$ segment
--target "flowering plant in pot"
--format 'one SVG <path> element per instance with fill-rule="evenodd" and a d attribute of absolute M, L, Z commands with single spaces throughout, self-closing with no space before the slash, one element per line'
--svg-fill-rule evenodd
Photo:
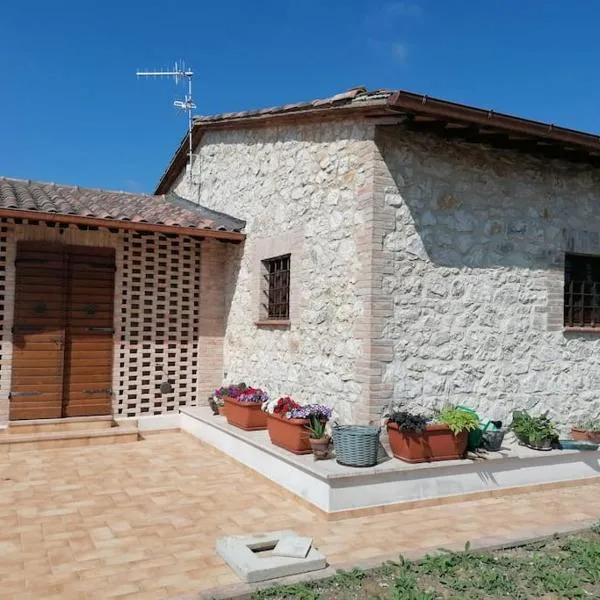
<path fill-rule="evenodd" d="M 585 420 L 580 422 L 571 428 L 571 439 L 577 440 L 590 441 L 596 443 L 600 443 L 600 420 Z"/>
<path fill-rule="evenodd" d="M 332 409 L 320 404 L 312 404 L 299 408 L 292 409 L 288 414 L 291 419 L 307 419 L 306 427 L 309 437 L 309 444 L 316 459 L 323 459 L 329 456 L 330 437 L 327 431 L 327 424 L 332 415 Z"/>
<path fill-rule="evenodd" d="M 287 396 L 274 400 L 270 400 L 262 404 L 262 409 L 267 415 L 267 428 L 271 442 L 275 445 L 285 449 L 295 454 L 308 454 L 312 452 L 309 440 L 308 426 L 310 421 L 306 418 L 294 418 L 290 416 L 292 411 L 303 408 L 300 404 L 295 401 L 291 397 Z"/>
<path fill-rule="evenodd" d="M 214 395 L 208 396 L 208 403 L 214 415 L 219 415 L 224 414 L 223 411 L 224 405 L 222 399 L 218 398 Z"/>
<path fill-rule="evenodd" d="M 521 444 L 537 450 L 550 450 L 558 444 L 558 430 L 556 424 L 550 420 L 546 413 L 539 416 L 533 416 L 525 411 L 515 411 L 513 414 L 513 420 L 510 427 Z"/>
<path fill-rule="evenodd" d="M 451 405 L 447 405 L 437 412 L 434 420 L 424 415 L 393 408 L 388 417 L 387 427 L 390 446 L 394 456 L 406 462 L 414 463 L 458 459 L 463 458 L 466 451 L 468 439 L 468 432 L 480 426 L 477 417 L 470 413 L 461 410 Z"/>
<path fill-rule="evenodd" d="M 226 416 L 225 397 L 236 398 L 240 392 L 246 389 L 246 384 L 242 382 L 242 383 L 223 386 L 215 390 L 212 403 L 210 403 L 212 409 L 216 409 L 219 415 Z"/>
<path fill-rule="evenodd" d="M 223 400 L 226 408 L 226 415 L 228 423 L 235 426 L 248 431 L 266 429 L 267 427 L 267 414 L 261 410 L 263 404 L 268 401 L 268 395 L 262 389 L 258 388 L 249 387 L 244 384 L 243 387 L 237 386 L 230 386 L 227 391 L 223 396 Z"/>

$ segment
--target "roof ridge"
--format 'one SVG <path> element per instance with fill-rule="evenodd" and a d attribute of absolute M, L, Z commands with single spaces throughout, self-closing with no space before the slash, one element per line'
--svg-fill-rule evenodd
<path fill-rule="evenodd" d="M 244 219 L 237 218 L 222 211 L 215 210 L 187 198 L 185 198 L 172 191 L 163 196 L 166 201 L 183 208 L 197 212 L 202 212 L 208 216 L 225 218 L 237 221 L 240 225 L 245 226 L 246 222 Z"/>
<path fill-rule="evenodd" d="M 136 192 L 130 192 L 123 190 L 116 190 L 104 188 L 82 186 L 74 184 L 62 184 L 51 181 L 44 181 L 20 178 L 3 176 L 0 176 L 0 180 L 11 182 L 23 183 L 29 185 L 37 185 L 52 186 L 56 188 L 60 188 L 76 190 L 85 190 L 95 192 L 132 195 L 142 197 L 150 197 L 159 198 L 164 197 L 164 194 L 157 195 L 153 194 Z"/>

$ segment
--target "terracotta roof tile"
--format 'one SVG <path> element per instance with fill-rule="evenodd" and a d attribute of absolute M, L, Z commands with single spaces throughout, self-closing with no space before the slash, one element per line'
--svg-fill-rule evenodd
<path fill-rule="evenodd" d="M 305 111 L 312 108 L 323 108 L 358 104 L 365 105 L 370 103 L 377 104 L 385 104 L 385 101 L 393 92 L 389 90 L 378 90 L 368 91 L 365 87 L 359 86 L 327 98 L 314 100 L 306 102 L 293 103 L 281 106 L 238 112 L 225 113 L 207 116 L 198 116 L 194 118 L 194 123 L 199 124 L 240 119 L 256 116 L 283 114 L 298 111 Z"/>
<path fill-rule="evenodd" d="M 180 197 L 172 193 L 158 196 L 84 188 L 0 177 L 0 210 L 7 209 L 39 212 L 105 219 L 113 221 L 122 221 L 203 229 L 211 229 L 225 231 L 240 231 L 245 225 L 244 221 L 210 209 Z"/>

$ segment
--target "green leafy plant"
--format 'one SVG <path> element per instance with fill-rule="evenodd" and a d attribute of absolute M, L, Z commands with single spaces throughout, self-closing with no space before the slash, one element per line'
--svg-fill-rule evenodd
<path fill-rule="evenodd" d="M 311 581 L 307 583 L 299 583 L 287 585 L 283 585 L 256 591 L 252 596 L 252 600 L 265 600 L 269 598 L 303 600 L 321 600 L 322 596 L 318 592 L 314 590 L 314 586 Z"/>
<path fill-rule="evenodd" d="M 600 432 L 600 420 L 583 420 L 577 423 L 577 428 L 593 432 Z"/>
<path fill-rule="evenodd" d="M 353 569 L 348 571 L 338 571 L 333 577 L 260 590 L 253 594 L 252 600 L 481 600 L 585 599 L 600 598 L 600 534 L 593 530 L 568 537 L 561 536 L 516 548 L 491 552 L 473 551 L 467 543 L 463 553 L 441 549 L 420 559 L 413 561 L 401 557 L 372 570 Z"/>
<path fill-rule="evenodd" d="M 480 424 L 479 420 L 474 414 L 464 410 L 459 409 L 455 406 L 451 405 L 446 405 L 436 413 L 436 419 L 441 423 L 448 425 L 453 434 L 457 435 L 462 432 L 467 431 L 467 432 L 479 428 Z"/>
<path fill-rule="evenodd" d="M 326 437 L 326 423 L 320 418 L 316 415 L 312 415 L 308 417 L 308 423 L 305 428 L 308 430 L 310 438 L 317 439 L 321 439 Z"/>
<path fill-rule="evenodd" d="M 533 416 L 525 411 L 515 411 L 513 414 L 513 420 L 510 427 L 520 441 L 527 444 L 541 445 L 545 442 L 553 442 L 558 440 L 558 430 L 554 422 L 550 420 L 546 413 L 539 416 Z"/>
<path fill-rule="evenodd" d="M 346 589 L 356 586 L 365 579 L 366 575 L 364 571 L 358 568 L 354 568 L 350 570 L 339 570 L 330 581 L 331 585 Z"/>

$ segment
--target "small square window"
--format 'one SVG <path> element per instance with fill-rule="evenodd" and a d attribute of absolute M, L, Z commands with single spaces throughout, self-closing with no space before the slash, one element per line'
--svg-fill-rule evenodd
<path fill-rule="evenodd" d="M 264 317 L 269 320 L 289 320 L 289 301 L 290 279 L 290 254 L 287 254 L 262 261 L 263 271 L 262 310 Z"/>
<path fill-rule="evenodd" d="M 600 257 L 571 254 L 567 254 L 565 258 L 564 299 L 564 327 L 571 327 L 600 328 Z"/>

